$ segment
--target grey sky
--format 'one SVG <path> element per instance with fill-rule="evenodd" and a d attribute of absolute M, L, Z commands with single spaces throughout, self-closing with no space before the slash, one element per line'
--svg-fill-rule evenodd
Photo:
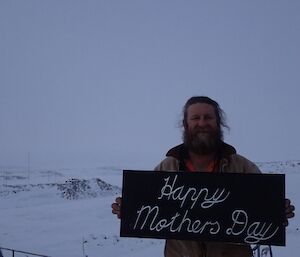
<path fill-rule="evenodd" d="M 27 165 L 27 152 L 30 152 L 32 166 L 92 166 L 106 164 L 123 164 L 135 168 L 150 168 L 160 161 L 169 148 L 181 142 L 181 131 L 178 125 L 181 115 L 181 109 L 188 97 L 195 95 L 207 95 L 218 101 L 226 113 L 231 131 L 225 134 L 226 141 L 234 145 L 241 154 L 254 161 L 264 161 L 300 159 L 300 149 L 298 108 L 300 73 L 300 1 L 141 1 L 31 1 L 2 1 L 0 7 L 0 165 Z"/>

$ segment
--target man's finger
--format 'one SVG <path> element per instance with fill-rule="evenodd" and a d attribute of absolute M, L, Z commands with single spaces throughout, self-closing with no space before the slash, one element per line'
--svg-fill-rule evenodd
<path fill-rule="evenodd" d="M 117 197 L 115 200 L 117 204 L 121 205 L 122 202 L 122 198 L 121 197 Z"/>
<path fill-rule="evenodd" d="M 120 205 L 116 203 L 113 203 L 111 206 L 113 210 L 118 211 L 120 211 Z"/>
<path fill-rule="evenodd" d="M 295 211 L 295 207 L 292 205 L 288 205 L 290 206 L 286 206 L 285 213 L 288 214 L 293 213 Z"/>

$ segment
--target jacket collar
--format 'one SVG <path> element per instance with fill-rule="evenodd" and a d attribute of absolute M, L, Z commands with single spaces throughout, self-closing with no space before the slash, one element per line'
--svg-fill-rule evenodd
<path fill-rule="evenodd" d="M 173 157 L 180 161 L 182 161 L 188 159 L 189 159 L 189 155 L 188 150 L 184 144 L 180 144 L 170 149 L 166 154 L 167 157 Z M 222 141 L 220 146 L 219 157 L 220 160 L 225 158 L 226 159 L 228 160 L 231 155 L 236 154 L 236 149 L 232 146 Z"/>

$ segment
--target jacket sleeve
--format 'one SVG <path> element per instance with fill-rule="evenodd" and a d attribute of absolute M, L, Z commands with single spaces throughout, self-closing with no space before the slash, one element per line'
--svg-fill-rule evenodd
<path fill-rule="evenodd" d="M 237 168 L 237 170 L 239 170 L 244 173 L 262 173 L 261 171 L 256 164 L 252 162 L 246 158 L 240 155 L 236 154 L 233 156 L 232 157 L 232 162 L 233 166 L 238 166 L 233 168 Z"/>
<path fill-rule="evenodd" d="M 155 171 L 178 171 L 179 169 L 179 164 L 177 159 L 173 157 L 167 157 L 154 168 Z"/>

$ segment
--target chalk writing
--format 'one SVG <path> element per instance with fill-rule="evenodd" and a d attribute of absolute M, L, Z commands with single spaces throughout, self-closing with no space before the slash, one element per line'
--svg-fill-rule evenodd
<path fill-rule="evenodd" d="M 232 227 L 227 229 L 226 231 L 227 235 L 239 235 L 246 231 L 246 236 L 244 240 L 245 243 L 254 244 L 259 242 L 265 240 L 272 238 L 277 232 L 279 228 L 278 226 L 274 226 L 273 223 L 259 222 L 253 222 L 251 223 L 249 222 L 247 213 L 243 210 L 235 210 L 232 214 L 232 218 L 233 222 Z"/>
<path fill-rule="evenodd" d="M 134 229 L 140 229 L 140 230 L 144 229 L 146 224 L 148 225 L 147 228 L 151 231 L 156 231 L 158 232 L 164 229 L 173 232 L 179 232 L 186 231 L 190 233 L 196 233 L 200 234 L 207 230 L 211 234 L 216 234 L 220 231 L 220 226 L 219 222 L 215 221 L 206 221 L 204 222 L 197 219 L 193 220 L 188 217 L 189 211 L 190 210 L 186 210 L 183 215 L 177 212 L 173 216 L 168 219 L 165 218 L 161 219 L 159 215 L 159 206 L 150 207 L 152 206 L 143 206 L 137 211 L 138 215 L 135 222 Z"/>
<path fill-rule="evenodd" d="M 204 209 L 209 208 L 218 203 L 224 202 L 230 194 L 230 192 L 223 189 L 218 188 L 210 192 L 208 188 L 200 188 L 200 189 L 193 187 L 183 186 L 185 185 L 179 186 L 176 185 L 177 178 L 177 174 L 173 179 L 173 181 L 168 177 L 164 179 L 165 183 L 161 190 L 161 193 L 158 199 L 162 199 L 166 198 L 168 200 L 180 201 L 180 207 L 182 208 L 186 201 L 191 203 L 190 209 L 193 209 L 195 205 L 199 202 L 200 206 Z"/>

